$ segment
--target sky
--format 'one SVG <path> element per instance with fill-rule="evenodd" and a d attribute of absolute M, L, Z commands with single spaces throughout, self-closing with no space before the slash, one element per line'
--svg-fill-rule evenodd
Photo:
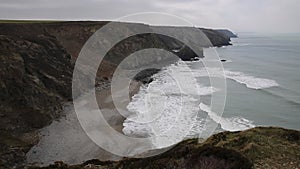
<path fill-rule="evenodd" d="M 131 14 L 145 12 L 160 12 L 184 18 L 197 27 L 218 28 L 226 28 L 238 32 L 263 32 L 296 33 L 300 32 L 300 0 L 0 0 L 0 19 L 35 19 L 39 20 L 43 19 L 60 20 L 113 20 Z"/>

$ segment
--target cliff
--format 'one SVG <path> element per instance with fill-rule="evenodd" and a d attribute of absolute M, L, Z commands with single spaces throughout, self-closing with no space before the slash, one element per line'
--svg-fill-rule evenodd
<path fill-rule="evenodd" d="M 230 38 L 237 38 L 238 37 L 237 34 L 235 34 L 229 30 L 225 29 L 217 29 L 214 31 L 216 31 Z"/>
<path fill-rule="evenodd" d="M 61 116 L 63 104 L 72 100 L 71 91 L 72 74 L 75 61 L 82 47 L 88 38 L 98 29 L 108 22 L 35 22 L 33 23 L 27 22 L 25 23 L 0 23 L 0 118 L 0 153 L 1 167 L 22 167 L 25 153 L 38 141 L 37 130 L 49 124 L 55 119 Z M 173 49 L 181 49 L 178 55 L 184 60 L 189 60 L 195 57 L 204 57 L 198 56 L 180 42 L 174 39 L 154 34 L 144 34 L 137 36 L 131 37 L 116 45 L 106 56 L 99 70 L 99 76 L 97 80 L 102 81 L 106 81 L 110 79 L 119 61 L 135 51 L 146 48 L 161 48 L 172 52 Z M 202 29 L 214 46 L 230 45 L 229 40 L 219 32 L 212 30 Z"/>

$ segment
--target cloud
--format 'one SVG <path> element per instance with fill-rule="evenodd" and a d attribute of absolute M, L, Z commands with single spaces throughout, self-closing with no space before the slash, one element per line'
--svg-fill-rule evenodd
<path fill-rule="evenodd" d="M 162 12 L 184 17 L 195 25 L 204 27 L 223 28 L 229 28 L 237 31 L 280 32 L 300 32 L 299 14 L 300 4 L 298 0 L 211 0 L 150 0 L 133 0 L 129 1 L 125 0 L 66 0 L 27 0 L 25 3 L 24 0 L 16 0 L 12 1 L 0 0 L 0 16 L 4 19 L 48 19 L 71 20 L 112 20 L 130 14 L 140 12 Z"/>

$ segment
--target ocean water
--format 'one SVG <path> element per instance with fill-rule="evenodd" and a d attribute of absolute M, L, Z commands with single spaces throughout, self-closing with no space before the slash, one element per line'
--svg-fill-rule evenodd
<path fill-rule="evenodd" d="M 227 79 L 227 97 L 224 115 L 225 117 L 239 115 L 254 122 L 256 126 L 278 126 L 293 129 L 300 129 L 300 54 L 300 34 L 271 35 L 249 34 L 240 34 L 239 38 L 233 40 L 233 46 L 217 49 L 220 57 L 233 61 L 224 64 L 225 70 L 229 70 L 235 72 L 240 72 L 242 78 L 246 75 L 252 76 L 240 81 L 236 79 Z M 256 85 L 264 84 L 266 86 L 254 91 L 246 80 L 254 78 L 261 78 L 269 80 L 262 80 L 256 79 Z M 245 83 L 241 85 L 241 81 Z"/>
<path fill-rule="evenodd" d="M 227 87 L 227 91 L 225 108 L 222 116 L 211 110 L 210 106 L 212 93 L 225 89 L 220 89 L 211 87 L 207 72 L 201 61 L 191 62 L 179 62 L 166 67 L 159 73 L 154 76 L 154 81 L 147 85 L 142 86 L 139 91 L 126 108 L 132 113 L 124 122 L 123 132 L 127 135 L 142 137 L 146 137 L 153 136 L 153 143 L 159 148 L 174 144 L 184 138 L 189 137 L 210 136 L 204 134 L 212 125 L 216 124 L 217 126 L 213 133 L 224 131 L 236 131 L 245 130 L 257 126 L 278 126 L 287 128 L 300 130 L 300 43 L 300 35 L 291 35 L 287 34 L 283 35 L 266 35 L 250 33 L 240 33 L 238 38 L 232 40 L 233 46 L 211 49 L 206 49 L 205 55 L 209 55 L 209 50 L 216 50 L 221 58 L 227 60 L 223 64 Z M 213 77 L 217 77 L 221 71 L 217 68 Z"/>

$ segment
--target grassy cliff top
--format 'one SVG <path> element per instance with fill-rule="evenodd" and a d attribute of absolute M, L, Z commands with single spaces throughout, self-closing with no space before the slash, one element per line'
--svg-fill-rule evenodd
<path fill-rule="evenodd" d="M 61 22 L 65 22 L 61 20 L 0 20 L 0 23 L 46 23 Z"/>

